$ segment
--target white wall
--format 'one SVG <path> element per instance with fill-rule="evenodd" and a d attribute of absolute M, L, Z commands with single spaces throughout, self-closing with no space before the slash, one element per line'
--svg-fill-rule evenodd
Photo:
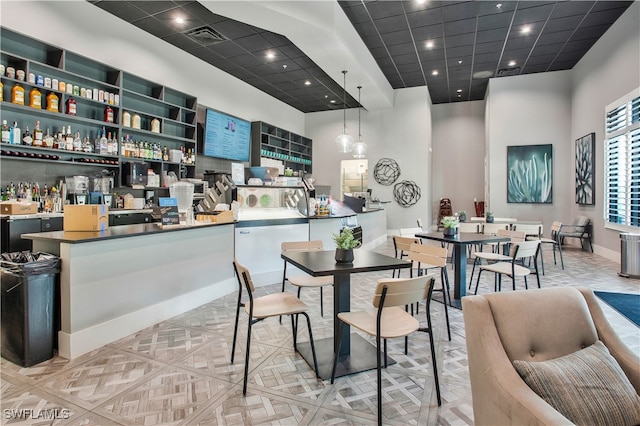
<path fill-rule="evenodd" d="M 599 249 L 606 255 L 606 250 L 620 252 L 619 232 L 604 228 L 604 110 L 607 105 L 640 86 L 640 2 L 634 2 L 582 59 L 574 68 L 572 74 L 572 96 L 571 139 L 575 140 L 587 134 L 595 132 L 596 142 L 595 183 L 595 206 L 573 205 L 572 215 L 586 215 L 594 221 L 594 238 Z"/>
<path fill-rule="evenodd" d="M 0 24 L 5 27 L 37 39 L 180 91 L 196 96 L 199 104 L 223 111 L 251 121 L 261 120 L 297 133 L 304 133 L 304 113 L 282 102 L 216 68 L 83 0 L 68 1 L 0 1 Z M 40 17 L 36 21 L 44 20 L 51 25 L 34 25 L 34 17 Z"/>
<path fill-rule="evenodd" d="M 363 139 L 369 146 L 367 157 L 369 161 L 369 186 L 372 190 L 372 195 L 392 202 L 384 206 L 387 211 L 387 229 L 395 230 L 404 227 L 415 227 L 417 218 L 422 218 L 427 225 L 431 220 L 431 157 L 429 151 L 431 147 L 431 102 L 427 87 L 394 90 L 394 105 L 392 109 L 361 112 L 361 126 Z M 351 158 L 349 154 L 338 154 L 333 140 L 342 131 L 343 111 L 335 111 L 306 114 L 305 134 L 314 140 L 313 165 L 317 185 L 331 185 L 332 198 L 339 196 L 339 172 L 340 160 Z M 377 183 L 373 177 L 373 170 L 376 163 L 382 158 L 392 158 L 400 165 L 401 173 L 396 183 L 405 180 L 413 181 L 421 188 L 421 197 L 417 204 L 407 208 L 400 207 L 393 199 L 393 186 L 384 186 Z M 349 133 L 357 138 L 358 131 L 357 110 L 347 110 L 347 124 Z M 363 98 L 367 94 L 363 88 Z"/>
<path fill-rule="evenodd" d="M 489 178 L 489 193 L 487 209 L 493 211 L 496 217 L 515 217 L 521 220 L 542 220 L 547 234 L 553 220 L 559 220 L 570 223 L 573 219 L 572 208 L 574 201 L 574 175 L 572 151 L 573 141 L 571 137 L 571 70 L 491 79 L 488 88 L 489 95 L 486 108 L 490 118 L 487 131 L 488 138 Z M 553 144 L 553 204 L 523 204 L 507 203 L 507 146 Z"/>
<path fill-rule="evenodd" d="M 454 212 L 466 211 L 468 217 L 475 216 L 474 198 L 479 201 L 484 200 L 485 105 L 485 101 L 473 101 L 432 105 L 433 149 L 432 202 L 433 219 L 437 221 L 439 202 L 440 198 L 450 198 Z"/>

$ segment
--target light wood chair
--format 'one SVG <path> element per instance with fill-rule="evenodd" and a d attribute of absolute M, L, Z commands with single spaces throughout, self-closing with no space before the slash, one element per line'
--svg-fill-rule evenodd
<path fill-rule="evenodd" d="M 386 340 L 392 338 L 405 337 L 416 331 L 428 332 L 429 337 L 438 405 L 442 405 L 440 392 L 433 332 L 430 315 L 430 304 L 433 288 L 434 276 L 422 276 L 417 278 L 399 279 L 382 279 L 378 281 L 372 303 L 375 309 L 357 312 L 343 312 L 338 314 L 339 324 L 339 334 L 341 338 L 345 323 L 371 336 L 375 336 L 377 355 L 377 408 L 378 425 L 382 425 L 382 383 L 381 372 L 382 364 L 380 356 L 384 356 L 386 369 L 386 361 L 387 349 Z M 418 320 L 406 312 L 402 307 L 422 301 L 426 301 L 426 310 L 427 328 L 421 328 Z M 337 364 L 340 347 L 338 347 L 333 364 L 331 383 L 334 383 Z M 384 339 L 384 354 L 381 354 L 381 339 Z M 339 338 L 339 343 L 343 339 Z"/>
<path fill-rule="evenodd" d="M 320 303 L 321 315 L 323 318 L 323 287 L 325 286 L 334 285 L 333 276 L 321 277 L 313 277 L 306 274 L 297 276 L 287 276 L 287 262 L 285 259 L 284 264 L 282 284 L 282 291 L 285 292 L 285 282 L 288 280 L 290 284 L 297 287 L 297 297 L 300 298 L 301 290 L 304 287 L 308 288 L 319 287 L 320 291 Z M 319 240 L 314 240 L 310 241 L 281 242 L 281 252 L 308 251 L 323 251 L 323 242 Z"/>
<path fill-rule="evenodd" d="M 447 271 L 447 249 L 431 245 L 415 243 L 411 245 L 407 254 L 407 258 L 412 262 L 411 277 L 413 277 L 413 265 L 417 265 L 417 276 L 425 275 L 432 269 L 439 269 L 441 280 L 441 288 L 432 290 L 443 292 L 443 301 L 445 312 L 448 336 L 449 341 L 451 341 L 451 335 L 448 311 L 448 305 L 451 305 L 450 286 Z M 407 348 L 405 348 L 405 353 L 407 352 Z"/>
<path fill-rule="evenodd" d="M 256 323 L 270 317 L 287 315 L 291 316 L 294 349 L 297 353 L 297 333 L 298 315 L 302 314 L 306 317 L 310 342 L 316 375 L 319 376 L 317 360 L 310 321 L 307 312 L 308 306 L 295 296 L 287 292 L 282 292 L 254 298 L 253 293 L 255 288 L 248 270 L 234 259 L 233 263 L 239 286 L 234 333 L 231 356 L 232 365 L 234 361 L 235 350 L 239 320 L 240 308 L 243 304 L 248 315 L 248 323 L 247 342 L 245 358 L 243 389 L 243 395 L 246 395 L 250 353 L 252 326 Z M 249 299 L 247 303 L 242 304 L 242 292 L 243 286 L 247 292 Z"/>
<path fill-rule="evenodd" d="M 500 251 L 503 246 L 496 244 L 490 252 L 479 251 L 474 253 L 474 261 L 468 289 L 471 289 L 476 266 L 480 264 L 484 260 L 489 264 L 501 261 L 510 261 L 512 256 L 505 255 Z M 505 229 L 499 229 L 496 235 L 510 238 L 509 245 L 520 242 L 525 241 L 526 237 L 525 232 L 507 230 Z"/>
<path fill-rule="evenodd" d="M 408 251 L 410 250 L 411 244 L 417 243 L 420 244 L 421 240 L 415 237 L 401 236 L 393 236 L 394 249 L 396 258 L 401 259 L 407 256 Z M 392 271 L 392 277 L 396 277 L 396 272 L 397 270 L 397 277 L 400 278 L 400 269 Z"/>
<path fill-rule="evenodd" d="M 523 241 L 512 244 L 510 251 L 510 260 L 498 262 L 488 265 L 481 265 L 478 276 L 474 293 L 477 294 L 480 279 L 483 271 L 494 272 L 498 278 L 497 282 L 494 286 L 494 291 L 501 291 L 502 276 L 505 275 L 512 278 L 513 290 L 516 290 L 516 277 L 524 277 L 525 289 L 528 289 L 527 276 L 532 273 L 530 269 L 524 266 L 524 261 L 528 259 L 533 260 L 538 287 L 541 288 L 537 262 L 537 257 L 540 245 L 540 241 Z"/>

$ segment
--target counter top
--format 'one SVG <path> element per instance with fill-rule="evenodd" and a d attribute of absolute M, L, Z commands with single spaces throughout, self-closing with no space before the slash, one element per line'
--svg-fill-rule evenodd
<path fill-rule="evenodd" d="M 0 214 L 0 219 L 9 219 L 13 220 L 20 219 L 49 218 L 62 217 L 64 216 L 63 212 L 57 212 L 55 213 L 40 213 L 20 215 L 12 215 Z M 126 214 L 136 214 L 140 213 L 147 214 L 153 214 L 153 209 L 149 208 L 147 209 L 109 209 L 109 215 Z"/>
<path fill-rule="evenodd" d="M 150 223 L 130 225 L 123 225 L 111 227 L 104 231 L 57 231 L 22 234 L 23 239 L 50 241 L 73 244 L 78 243 L 93 242 L 119 238 L 133 237 L 154 234 L 181 231 L 207 227 L 229 225 L 233 225 L 233 222 L 225 223 L 197 222 L 197 225 L 175 225 L 163 226 L 158 223 Z"/>

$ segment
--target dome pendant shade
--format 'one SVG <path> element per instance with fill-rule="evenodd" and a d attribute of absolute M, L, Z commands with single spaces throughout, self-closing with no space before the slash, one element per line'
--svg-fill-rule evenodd
<path fill-rule="evenodd" d="M 335 138 L 335 142 L 339 153 L 348 153 L 353 150 L 354 138 L 348 134 L 347 130 L 346 121 L 346 76 L 347 70 L 342 70 L 343 76 L 343 133 L 339 135 Z"/>

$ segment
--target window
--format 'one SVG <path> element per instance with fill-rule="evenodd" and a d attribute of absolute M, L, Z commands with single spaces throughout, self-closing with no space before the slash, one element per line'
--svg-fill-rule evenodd
<path fill-rule="evenodd" d="M 618 225 L 640 227 L 640 87 L 607 107 L 605 113 L 605 192 L 606 196 L 605 205 L 605 223 Z"/>

